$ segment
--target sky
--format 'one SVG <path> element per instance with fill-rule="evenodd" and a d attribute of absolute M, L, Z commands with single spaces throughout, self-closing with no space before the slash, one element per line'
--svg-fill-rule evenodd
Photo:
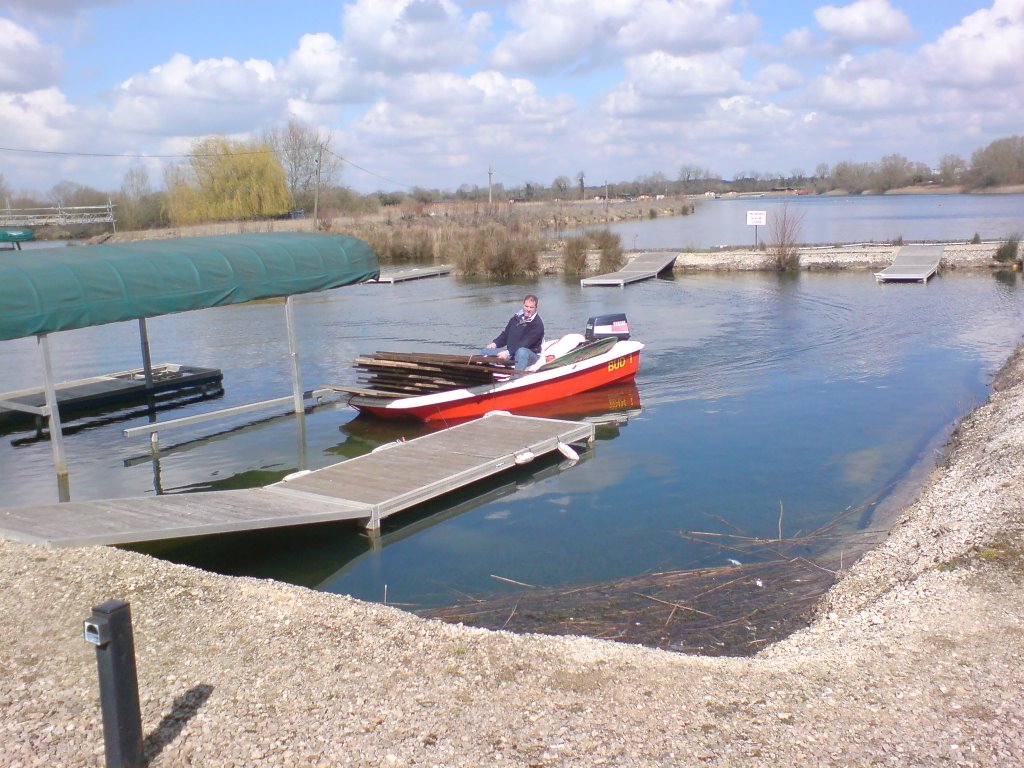
<path fill-rule="evenodd" d="M 631 181 L 658 173 L 675 180 L 683 167 L 698 167 L 727 180 L 755 172 L 812 175 L 821 164 L 875 162 L 894 154 L 935 167 L 944 155 L 970 156 L 996 139 L 1024 133 L 1024 0 L 861 0 L 831 3 L 780 0 L 301 0 L 0 0 L 0 173 L 12 192 L 45 193 L 64 180 L 116 193 L 129 169 L 143 167 L 158 188 L 168 165 L 182 162 L 197 140 L 216 134 L 249 141 L 296 118 L 317 131 L 342 161 L 340 183 L 361 192 L 487 187 L 490 178 L 509 189 L 584 174 L 587 185 Z"/>

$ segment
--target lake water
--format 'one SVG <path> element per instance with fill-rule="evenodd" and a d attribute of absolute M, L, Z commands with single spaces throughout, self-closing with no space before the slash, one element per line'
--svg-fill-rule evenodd
<path fill-rule="evenodd" d="M 574 468 L 547 461 L 386 523 L 380 549 L 372 549 L 360 525 L 340 524 L 153 547 L 158 554 L 218 571 L 268 577 L 374 600 L 413 606 L 434 606 L 514 589 L 493 576 L 539 585 L 566 585 L 725 562 L 724 552 L 683 539 L 684 531 L 742 531 L 749 535 L 775 536 L 782 508 L 786 535 L 812 530 L 853 508 L 862 522 L 916 462 L 931 466 L 943 437 L 954 421 L 986 398 L 988 383 L 1024 332 L 1024 287 L 1015 273 L 959 272 L 940 275 L 927 284 L 877 284 L 871 274 L 700 274 L 639 283 L 626 289 L 580 288 L 577 281 L 550 277 L 526 284 L 488 285 L 449 279 L 347 287 L 296 308 L 303 386 L 358 383 L 347 360 L 373 350 L 473 351 L 491 338 L 528 291 L 537 293 L 549 335 L 583 331 L 588 316 L 625 311 L 635 337 L 646 344 L 636 385 L 579 399 L 546 414 L 604 419 L 595 447 Z M 148 422 L 146 413 L 76 422 L 66 437 L 72 501 L 259 486 L 300 468 L 318 468 L 368 451 L 386 441 L 423 434 L 423 427 L 374 423 L 339 402 L 313 411 L 302 420 L 286 415 L 260 420 L 250 415 L 162 434 L 160 456 L 150 457 L 146 438 L 126 440 L 121 430 Z M 226 391 L 223 397 L 160 414 L 161 420 L 290 393 L 283 303 L 265 302 L 156 318 L 148 323 L 154 361 L 222 367 Z M 57 378 L 66 379 L 137 366 L 139 357 L 135 322 L 56 334 L 50 339 Z M 50 445 L 30 431 L 5 432 L 0 441 L 0 504 L 7 506 L 57 502 Z M 0 341 L 0 392 L 42 381 L 35 340 Z"/>
<path fill-rule="evenodd" d="M 793 214 L 803 218 L 796 240 L 810 244 L 873 242 L 892 242 L 902 237 L 904 241 L 969 241 L 976 234 L 984 240 L 999 240 L 1024 232 L 1024 194 L 980 194 L 976 195 L 902 195 L 845 197 L 815 196 L 748 198 L 726 198 L 715 200 L 697 200 L 694 215 L 617 223 L 608 227 L 621 237 L 622 246 L 627 249 L 693 248 L 698 249 L 755 244 L 755 235 L 760 243 L 770 239 L 769 227 L 746 225 L 748 211 L 765 211 L 770 221 L 782 206 L 789 206 Z"/>

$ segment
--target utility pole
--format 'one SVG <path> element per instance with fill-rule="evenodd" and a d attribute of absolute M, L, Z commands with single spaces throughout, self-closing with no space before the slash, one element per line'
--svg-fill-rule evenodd
<path fill-rule="evenodd" d="M 493 202 L 492 197 L 492 188 L 493 168 L 489 164 L 488 171 L 488 202 L 490 206 Z"/>
<path fill-rule="evenodd" d="M 318 150 L 315 162 L 316 174 L 316 182 L 314 196 L 313 228 L 316 232 L 318 225 L 318 201 L 320 189 L 321 169 L 322 154 L 323 144 L 318 144 Z"/>

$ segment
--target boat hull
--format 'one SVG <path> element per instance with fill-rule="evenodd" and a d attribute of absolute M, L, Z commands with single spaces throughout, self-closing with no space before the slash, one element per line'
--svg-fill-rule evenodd
<path fill-rule="evenodd" d="M 515 411 L 566 398 L 610 384 L 634 379 L 639 369 L 641 344 L 634 342 L 619 342 L 609 352 L 594 358 L 548 371 L 532 373 L 497 384 L 470 388 L 432 395 L 397 399 L 355 396 L 348 403 L 362 412 L 381 418 L 427 421 L 450 421 L 476 418 L 494 410 Z"/>

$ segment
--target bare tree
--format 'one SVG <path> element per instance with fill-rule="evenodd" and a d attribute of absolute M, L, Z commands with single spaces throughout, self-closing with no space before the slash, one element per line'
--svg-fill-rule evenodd
<path fill-rule="evenodd" d="M 1024 136 L 1013 136 L 994 141 L 985 148 L 975 151 L 972 155 L 969 177 L 972 185 L 976 187 L 985 187 L 1024 183 Z"/>
<path fill-rule="evenodd" d="M 799 268 L 799 254 L 797 247 L 805 216 L 805 210 L 798 210 L 787 200 L 772 212 L 769 222 L 769 235 L 771 251 L 774 257 L 776 266 L 779 271 L 791 271 Z"/>
<path fill-rule="evenodd" d="M 142 165 L 136 165 L 129 169 L 125 174 L 122 181 L 120 194 L 117 201 L 118 205 L 118 218 L 123 229 L 136 230 L 141 228 L 146 224 L 144 211 L 148 200 L 152 198 L 152 190 L 147 170 Z"/>
<path fill-rule="evenodd" d="M 331 186 L 340 178 L 342 161 L 330 151 L 330 136 L 322 140 L 318 130 L 296 119 L 292 119 L 282 128 L 271 128 L 264 133 L 264 142 L 274 150 L 285 172 L 287 183 L 297 206 L 312 209 L 318 184 L 322 186 Z"/>
<path fill-rule="evenodd" d="M 947 185 L 953 185 L 958 184 L 962 181 L 967 170 L 967 163 L 960 155 L 954 154 L 947 154 L 942 157 L 939 164 L 939 179 L 942 184 Z"/>

